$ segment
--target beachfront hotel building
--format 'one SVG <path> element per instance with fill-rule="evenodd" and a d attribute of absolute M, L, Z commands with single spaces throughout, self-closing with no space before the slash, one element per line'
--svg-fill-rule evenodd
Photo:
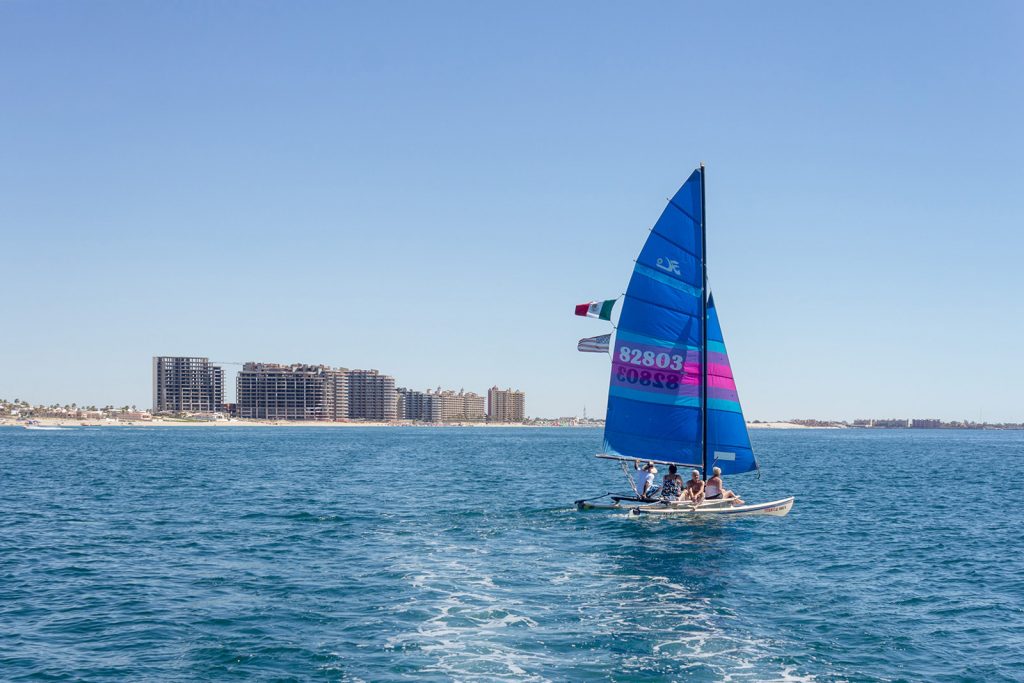
<path fill-rule="evenodd" d="M 461 390 L 457 393 L 451 390 L 442 391 L 439 386 L 436 391 L 427 390 L 423 392 L 402 388 L 397 389 L 398 399 L 398 419 L 431 422 L 468 421 L 479 421 L 485 419 L 485 398 L 475 393 Z"/>
<path fill-rule="evenodd" d="M 429 410 L 427 406 L 429 400 L 427 393 L 409 389 L 404 387 L 398 387 L 396 390 L 396 415 L 398 420 L 411 420 L 420 421 L 424 420 L 423 414 L 429 414 Z"/>
<path fill-rule="evenodd" d="M 331 421 L 347 418 L 349 413 L 347 369 L 319 365 L 292 364 L 288 365 L 249 362 L 244 364 L 236 379 L 236 401 L 235 412 L 239 418 L 248 419 Z"/>
<path fill-rule="evenodd" d="M 394 377 L 380 374 L 377 370 L 351 370 L 347 372 L 348 382 L 348 417 L 352 419 L 360 419 L 378 421 L 392 421 L 398 419 L 398 394 L 396 390 Z"/>
<path fill-rule="evenodd" d="M 488 403 L 487 418 L 489 422 L 522 422 L 525 418 L 525 393 L 518 390 L 514 391 L 510 388 L 502 390 L 495 386 L 488 390 L 487 403 Z"/>
<path fill-rule="evenodd" d="M 486 419 L 485 397 L 472 392 L 468 392 L 464 393 L 460 391 L 462 399 L 464 419 L 471 421 L 482 421 Z"/>
<path fill-rule="evenodd" d="M 205 357 L 181 357 L 160 356 L 152 358 L 153 383 L 153 402 L 152 409 L 154 413 L 170 412 L 175 413 L 211 413 L 220 411 L 224 402 L 224 373 L 221 367 L 210 364 L 209 359 Z"/>

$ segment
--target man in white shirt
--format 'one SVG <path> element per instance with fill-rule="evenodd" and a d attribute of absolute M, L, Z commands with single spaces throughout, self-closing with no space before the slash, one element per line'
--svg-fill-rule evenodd
<path fill-rule="evenodd" d="M 639 459 L 633 462 L 635 471 L 634 478 L 635 486 L 637 494 L 642 498 L 652 497 L 655 489 L 655 477 L 657 470 L 653 462 L 648 462 L 642 468 Z"/>

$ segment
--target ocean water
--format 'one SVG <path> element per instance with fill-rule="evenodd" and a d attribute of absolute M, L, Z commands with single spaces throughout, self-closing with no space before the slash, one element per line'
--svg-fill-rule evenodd
<path fill-rule="evenodd" d="M 1024 433 L 931 431 L 756 431 L 752 435 L 763 473 L 727 478 L 727 484 L 753 502 L 797 495 L 789 517 L 718 520 L 634 519 L 619 513 L 574 511 L 572 500 L 624 487 L 616 464 L 597 460 L 599 429 L 251 428 L 80 428 L 61 432 L 0 428 L 0 680 L 28 680 L 633 681 L 999 681 L 1024 680 L 1024 514 L 1018 498 L 1024 487 Z"/>

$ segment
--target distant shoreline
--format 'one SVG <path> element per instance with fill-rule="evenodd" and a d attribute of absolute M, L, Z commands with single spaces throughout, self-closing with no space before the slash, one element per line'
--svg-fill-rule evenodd
<path fill-rule="evenodd" d="M 516 423 L 460 422 L 445 423 L 405 422 L 354 422 L 271 420 L 188 420 L 162 419 L 126 421 L 116 420 L 81 420 L 47 417 L 30 418 L 43 427 L 239 427 L 305 427 L 338 428 L 366 427 L 421 428 L 427 427 L 442 428 L 547 428 L 560 425 L 541 425 Z M 0 426 L 19 427 L 26 421 L 7 418 L 0 420 Z M 568 427 L 586 429 L 599 428 L 603 425 L 563 425 Z"/>
<path fill-rule="evenodd" d="M 806 425 L 790 422 L 746 422 L 747 429 L 838 429 L 846 429 L 846 427 L 840 426 L 814 426 Z"/>
<path fill-rule="evenodd" d="M 558 426 L 586 429 L 603 428 L 603 425 L 566 425 L 472 422 L 433 423 L 417 422 L 398 422 L 352 421 L 342 422 L 320 421 L 260 420 L 186 420 L 162 418 L 129 421 L 117 420 L 77 420 L 65 418 L 41 417 L 32 419 L 40 425 L 48 427 L 210 427 L 218 428 L 231 427 L 305 427 L 328 428 L 373 427 L 453 428 L 546 428 Z M 843 427 L 828 426 L 816 427 L 789 422 L 749 422 L 746 426 L 750 429 L 842 429 Z M 0 426 L 21 426 L 25 421 L 7 418 L 0 420 Z"/>
<path fill-rule="evenodd" d="M 255 427 L 264 428 L 283 427 L 338 428 L 486 428 L 543 428 L 562 427 L 578 429 L 603 429 L 604 424 L 544 424 L 465 422 L 453 422 L 449 423 L 353 421 L 339 422 L 324 421 L 250 420 L 231 419 L 227 420 L 193 420 L 166 418 L 133 421 L 100 419 L 82 420 L 52 417 L 29 418 L 43 427 L 62 427 L 66 428 L 89 427 L 95 428 L 100 427 L 203 427 L 210 428 Z M 866 428 L 843 425 L 808 425 L 785 421 L 759 422 L 746 422 L 747 428 L 751 430 L 845 430 Z M 26 419 L 0 418 L 0 427 L 22 427 Z M 897 428 L 876 428 L 867 428 L 871 431 L 889 431 Z"/>

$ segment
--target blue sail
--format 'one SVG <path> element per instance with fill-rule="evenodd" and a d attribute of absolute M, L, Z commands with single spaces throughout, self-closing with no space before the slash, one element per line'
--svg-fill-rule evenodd
<path fill-rule="evenodd" d="M 708 370 L 707 375 L 708 417 L 707 455 L 709 469 L 714 466 L 719 466 L 724 474 L 735 474 L 755 470 L 757 466 L 732 373 L 714 300 L 709 294 L 707 313 Z"/>
<path fill-rule="evenodd" d="M 700 170 L 694 172 L 670 201 L 653 228 L 638 258 L 622 304 L 612 356 L 612 367 L 603 447 L 607 453 L 701 466 L 702 458 L 702 428 L 700 364 L 704 332 L 702 328 L 703 276 L 701 223 L 703 214 Z"/>

